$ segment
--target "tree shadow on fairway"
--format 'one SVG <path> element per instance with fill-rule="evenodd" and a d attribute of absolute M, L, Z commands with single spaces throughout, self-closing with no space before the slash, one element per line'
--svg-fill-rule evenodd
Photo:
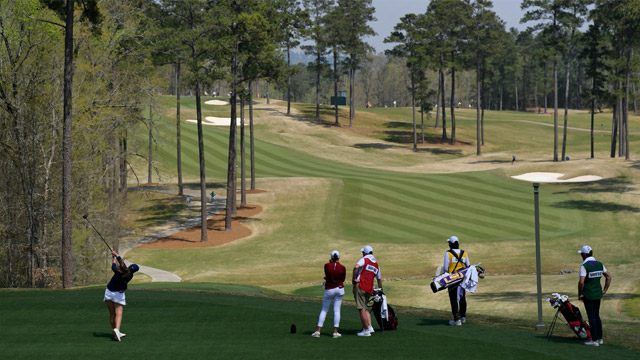
<path fill-rule="evenodd" d="M 383 150 L 395 148 L 402 148 L 401 146 L 379 143 L 358 143 L 360 144 L 355 144 L 353 147 L 360 149 L 374 149 Z"/>
<path fill-rule="evenodd" d="M 582 200 L 571 200 L 555 203 L 553 206 L 557 208 L 564 209 L 572 209 L 588 211 L 595 212 L 631 212 L 635 213 L 640 212 L 640 207 L 638 207 L 627 205 L 619 204 L 611 202 L 607 202 Z"/>
<path fill-rule="evenodd" d="M 557 192 L 557 194 L 563 194 L 571 192 L 586 193 L 622 193 L 636 190 L 633 182 L 622 177 L 617 177 L 615 178 L 609 178 L 592 182 L 576 183 L 571 184 L 572 188 L 567 191 L 561 192 Z"/>
<path fill-rule="evenodd" d="M 200 188 L 200 183 L 198 182 L 190 182 L 186 183 L 183 183 L 183 187 L 188 190 L 199 190 Z M 207 189 L 216 188 L 226 188 L 226 183 L 220 182 L 207 182 L 206 185 Z"/>
<path fill-rule="evenodd" d="M 452 149 L 432 148 L 420 148 L 419 147 L 418 152 L 426 153 L 430 153 L 436 155 L 461 155 L 462 151 L 459 149 Z"/>
<path fill-rule="evenodd" d="M 384 124 L 386 128 L 393 129 L 412 129 L 414 124 L 406 122 L 390 121 L 391 122 L 387 122 Z M 420 124 L 417 124 L 418 129 L 419 128 Z"/>

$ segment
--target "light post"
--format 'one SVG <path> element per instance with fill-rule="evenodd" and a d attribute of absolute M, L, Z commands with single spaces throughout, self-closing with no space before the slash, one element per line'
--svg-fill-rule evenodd
<path fill-rule="evenodd" d="M 539 212 L 539 183 L 533 183 L 534 193 L 535 222 L 535 237 L 536 259 L 537 292 L 538 318 L 538 322 L 536 326 L 537 329 L 540 329 L 544 328 L 544 324 L 542 321 L 542 302 L 541 279 L 541 272 L 540 249 L 540 235 Z"/>

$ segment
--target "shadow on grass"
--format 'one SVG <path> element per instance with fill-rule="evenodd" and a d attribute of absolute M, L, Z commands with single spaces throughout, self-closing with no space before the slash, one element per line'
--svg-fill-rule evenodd
<path fill-rule="evenodd" d="M 463 152 L 459 149 L 452 149 L 432 148 L 419 148 L 417 152 L 428 153 L 430 153 L 436 155 L 459 155 Z"/>
<path fill-rule="evenodd" d="M 431 318 L 422 318 L 418 324 L 416 325 L 421 326 L 450 326 L 446 320 Z"/>
<path fill-rule="evenodd" d="M 159 199 L 149 206 L 141 208 L 139 211 L 148 215 L 139 219 L 136 222 L 143 223 L 147 223 L 150 225 L 159 224 L 165 222 L 178 213 L 186 206 L 182 201 L 176 202 L 175 199 Z"/>
<path fill-rule="evenodd" d="M 107 338 L 111 340 L 115 341 L 115 340 L 112 333 L 97 332 L 93 332 L 93 336 L 97 338 Z"/>
<path fill-rule="evenodd" d="M 573 209 L 589 211 L 594 212 L 633 212 L 635 213 L 640 212 L 640 207 L 625 205 L 609 202 L 594 201 L 582 200 L 571 200 L 555 203 L 553 206 L 557 208 L 566 209 Z"/>
<path fill-rule="evenodd" d="M 224 182 L 207 182 L 206 185 L 207 189 L 216 188 L 226 188 L 226 183 Z M 188 183 L 183 183 L 183 187 L 186 189 L 191 190 L 199 190 L 200 188 L 200 183 L 198 182 L 190 182 Z"/>
<path fill-rule="evenodd" d="M 387 122 L 384 124 L 386 128 L 393 129 L 410 129 L 414 128 L 412 123 L 393 121 L 389 121 L 391 122 Z M 419 129 L 419 124 L 417 126 Z"/>
<path fill-rule="evenodd" d="M 353 145 L 355 148 L 364 149 L 376 149 L 383 150 L 395 148 L 404 148 L 400 146 L 399 146 L 380 143 L 362 143 L 358 144 Z"/>
<path fill-rule="evenodd" d="M 482 160 L 484 161 L 479 161 L 469 162 L 472 164 L 484 164 L 482 163 L 496 164 L 509 163 L 512 161 L 510 160 Z"/>
<path fill-rule="evenodd" d="M 571 184 L 572 188 L 564 192 L 558 192 L 558 194 L 573 192 L 586 193 L 622 193 L 636 190 L 633 182 L 622 177 L 618 177 L 614 178 L 609 178 L 597 181 Z"/>

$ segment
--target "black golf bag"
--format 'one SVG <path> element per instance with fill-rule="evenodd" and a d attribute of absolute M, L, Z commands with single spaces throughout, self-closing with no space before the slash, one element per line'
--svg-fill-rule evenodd
<path fill-rule="evenodd" d="M 574 332 L 579 339 L 583 340 L 590 339 L 591 337 L 589 324 L 583 320 L 579 308 L 570 303 L 567 296 L 556 293 L 552 293 L 553 298 L 547 299 L 552 307 L 558 309 L 547 334 L 547 338 L 550 339 L 556 323 L 559 314 L 562 314 L 568 325 Z"/>
<path fill-rule="evenodd" d="M 381 330 L 396 330 L 398 325 L 398 320 L 396 316 L 395 312 L 391 305 L 387 304 L 387 313 L 385 317 L 382 309 L 383 301 L 386 297 L 381 289 L 374 289 L 371 299 L 371 310 Z"/>

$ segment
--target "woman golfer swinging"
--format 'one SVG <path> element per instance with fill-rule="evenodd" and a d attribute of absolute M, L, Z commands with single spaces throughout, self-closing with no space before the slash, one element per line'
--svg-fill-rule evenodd
<path fill-rule="evenodd" d="M 119 342 L 126 334 L 120 332 L 120 330 L 122 319 L 123 309 L 126 304 L 125 291 L 127 288 L 127 283 L 133 278 L 133 274 L 139 270 L 139 266 L 137 264 L 133 264 L 127 267 L 123 260 L 116 252 L 112 250 L 113 260 L 111 268 L 114 273 L 105 291 L 104 300 L 106 302 L 110 315 L 110 321 L 114 336 Z"/>

